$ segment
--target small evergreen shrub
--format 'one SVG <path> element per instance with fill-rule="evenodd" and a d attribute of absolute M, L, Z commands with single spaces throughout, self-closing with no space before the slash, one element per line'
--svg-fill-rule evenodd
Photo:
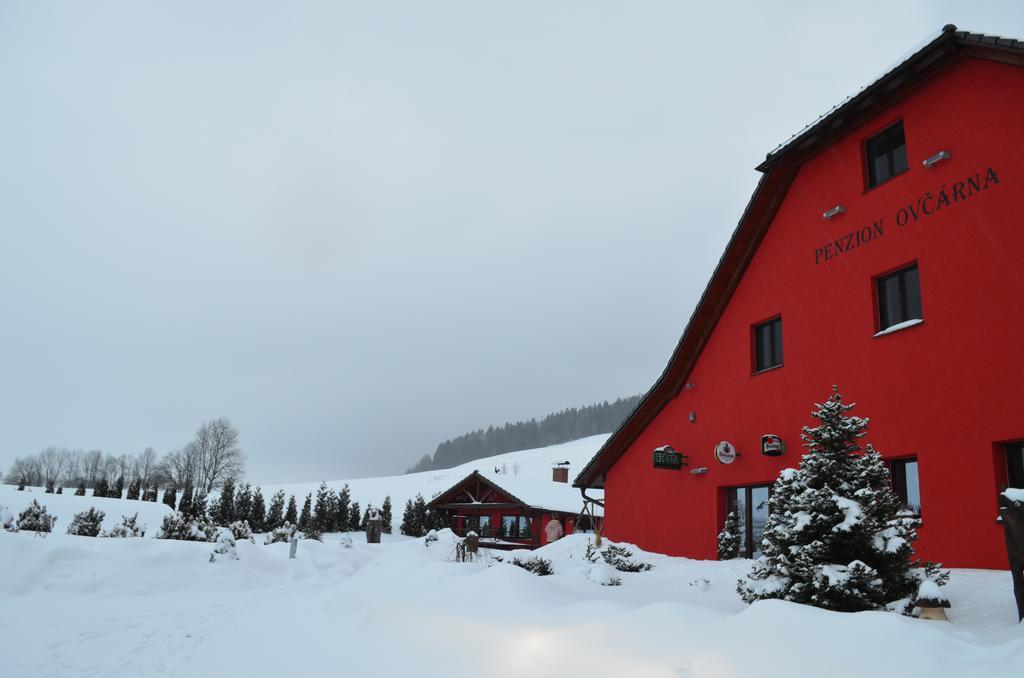
<path fill-rule="evenodd" d="M 216 538 L 216 528 L 206 516 L 196 518 L 184 515 L 180 512 L 174 512 L 164 516 L 161 527 L 156 536 L 160 539 L 213 542 Z"/>
<path fill-rule="evenodd" d="M 231 529 L 227 528 L 222 528 L 217 531 L 216 540 L 216 545 L 210 556 L 210 562 L 213 563 L 220 559 L 227 558 L 235 560 L 239 560 L 236 547 L 236 542 Z"/>
<path fill-rule="evenodd" d="M 629 550 L 624 547 L 614 545 L 610 545 L 600 554 L 606 562 L 617 570 L 623 572 L 639 572 L 648 571 L 654 568 L 652 564 L 639 561 L 635 561 L 631 560 L 634 554 Z"/>
<path fill-rule="evenodd" d="M 515 565 L 539 576 L 545 576 L 554 574 L 551 560 L 542 558 L 538 556 L 525 560 L 521 560 L 515 557 L 512 562 Z"/>
<path fill-rule="evenodd" d="M 75 496 L 85 496 L 86 490 L 85 483 L 83 479 L 79 484 L 75 492 Z"/>
<path fill-rule="evenodd" d="M 50 515 L 45 507 L 41 506 L 34 498 L 30 505 L 24 511 L 20 513 L 17 522 L 17 529 L 22 530 L 50 533 L 57 518 Z"/>
<path fill-rule="evenodd" d="M 612 576 L 608 581 L 601 584 L 603 586 L 621 586 L 622 582 L 621 577 L 616 576 Z"/>
<path fill-rule="evenodd" d="M 105 516 L 105 512 L 90 507 L 87 511 L 76 513 L 66 533 L 73 535 L 92 537 L 96 537 L 100 535 L 102 522 Z"/>
<path fill-rule="evenodd" d="M 302 532 L 302 539 L 308 539 L 323 542 L 322 534 L 317 526 L 311 521 L 309 527 Z"/>
<path fill-rule="evenodd" d="M 140 538 L 144 536 L 145 532 L 145 525 L 137 525 L 137 513 L 130 518 L 126 516 L 122 516 L 122 522 L 109 531 L 104 532 L 102 536 L 112 538 Z"/>
<path fill-rule="evenodd" d="M 739 554 L 740 542 L 739 521 L 737 515 L 733 512 L 729 512 L 722 530 L 718 535 L 717 541 L 718 553 L 718 559 L 722 560 L 735 559 Z"/>
<path fill-rule="evenodd" d="M 235 540 L 248 540 L 253 542 L 252 531 L 247 520 L 240 520 L 232 522 L 227 528 L 231 533 Z"/>
<path fill-rule="evenodd" d="M 265 545 L 283 542 L 285 543 L 290 542 L 297 529 L 297 527 L 286 521 L 280 526 L 275 528 L 266 536 Z"/>

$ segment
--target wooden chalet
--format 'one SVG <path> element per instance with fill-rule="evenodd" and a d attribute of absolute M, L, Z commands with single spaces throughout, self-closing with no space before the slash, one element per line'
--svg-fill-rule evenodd
<path fill-rule="evenodd" d="M 464 537 L 470 532 L 475 532 L 480 538 L 481 546 L 501 549 L 536 548 L 578 530 L 592 529 L 590 516 L 580 514 L 584 503 L 579 492 L 569 485 L 566 464 L 556 464 L 552 471 L 552 484 L 525 481 L 512 475 L 489 478 L 476 470 L 430 501 L 427 508 L 443 513 L 447 525 L 459 536 Z"/>

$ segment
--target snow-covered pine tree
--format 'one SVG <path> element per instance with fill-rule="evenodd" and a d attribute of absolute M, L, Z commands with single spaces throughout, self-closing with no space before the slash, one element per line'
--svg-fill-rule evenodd
<path fill-rule="evenodd" d="M 176 509 L 177 499 L 177 492 L 175 486 L 169 486 L 165 488 L 162 500 L 162 503 L 170 507 L 172 510 Z"/>
<path fill-rule="evenodd" d="M 81 480 L 79 483 L 74 496 L 85 496 L 86 490 L 85 481 Z"/>
<path fill-rule="evenodd" d="M 104 532 L 101 536 L 111 538 L 131 538 L 135 537 L 140 538 L 144 536 L 145 532 L 145 526 L 137 523 L 138 514 L 136 512 L 130 519 L 127 515 L 122 517 L 122 522 L 108 532 Z"/>
<path fill-rule="evenodd" d="M 360 524 L 362 516 L 359 503 L 357 502 L 352 502 L 350 508 L 348 528 L 349 531 L 360 531 Z"/>
<path fill-rule="evenodd" d="M 296 526 L 286 521 L 280 525 L 272 529 L 268 534 L 264 542 L 265 545 L 282 542 L 289 542 L 296 531 Z"/>
<path fill-rule="evenodd" d="M 416 536 L 422 536 L 432 528 L 430 518 L 426 506 L 426 502 L 421 494 L 417 494 L 413 503 L 414 527 L 416 530 Z"/>
<path fill-rule="evenodd" d="M 299 529 L 304 532 L 309 530 L 311 526 L 312 514 L 312 506 L 311 493 L 309 493 L 305 499 L 298 523 Z"/>
<path fill-rule="evenodd" d="M 26 480 L 24 477 L 20 477 L 18 485 L 16 489 L 19 491 L 24 491 L 26 486 Z"/>
<path fill-rule="evenodd" d="M 154 483 L 151 487 L 147 489 L 144 497 L 144 501 L 154 502 L 153 503 L 157 502 L 159 494 L 159 490 L 158 485 Z"/>
<path fill-rule="evenodd" d="M 285 492 L 280 490 L 273 495 L 267 515 L 266 520 L 266 530 L 274 530 L 281 526 L 284 522 Z"/>
<path fill-rule="evenodd" d="M 862 451 L 857 440 L 864 436 L 869 420 L 845 415 L 854 406 L 844 404 L 836 386 L 831 396 L 810 415 L 819 421 L 818 427 L 804 427 L 802 437 L 807 450 L 800 463 L 800 469 L 785 469 L 775 483 L 769 501 L 769 516 L 762 543 L 764 555 L 757 561 L 748 577 L 739 581 L 737 590 L 746 602 L 775 598 L 841 611 L 875 610 L 911 597 L 925 577 L 942 584 L 949 576 L 928 562 L 923 571 L 915 571 L 910 559 L 916 534 L 914 519 L 899 515 L 899 502 L 891 488 L 888 467 L 869 443 Z"/>
<path fill-rule="evenodd" d="M 381 510 L 382 528 L 383 533 L 390 534 L 392 533 L 392 523 L 393 519 L 392 512 L 392 504 L 389 494 L 383 502 Z"/>
<path fill-rule="evenodd" d="M 217 525 L 226 526 L 235 520 L 235 482 L 233 478 L 228 478 L 223 484 L 221 490 L 220 495 L 218 500 L 211 510 L 211 515 Z"/>
<path fill-rule="evenodd" d="M 101 478 L 94 487 L 93 490 L 93 497 L 107 497 L 109 493 L 109 489 L 108 484 L 106 478 Z"/>
<path fill-rule="evenodd" d="M 141 485 L 140 481 L 138 479 L 134 479 L 129 485 L 127 490 L 126 499 L 131 500 L 138 500 L 140 495 Z"/>
<path fill-rule="evenodd" d="M 24 511 L 19 514 L 17 522 L 17 529 L 22 530 L 40 532 L 51 532 L 54 523 L 56 522 L 56 518 L 50 515 L 45 507 L 41 506 L 34 498 L 30 504 Z"/>
<path fill-rule="evenodd" d="M 186 484 L 182 492 L 177 509 L 180 513 L 187 515 L 191 515 L 193 496 L 193 490 L 191 484 Z"/>
<path fill-rule="evenodd" d="M 75 514 L 72 522 L 68 528 L 67 533 L 71 535 L 93 537 L 97 537 L 101 531 L 102 522 L 105 516 L 104 511 L 99 511 L 94 508 L 90 508 L 86 511 L 80 512 Z"/>
<path fill-rule="evenodd" d="M 54 481 L 51 480 L 46 482 L 45 491 L 44 493 L 49 494 L 53 494 L 55 489 Z"/>
<path fill-rule="evenodd" d="M 408 499 L 403 512 L 403 517 L 400 526 L 400 533 L 407 536 L 412 536 L 416 537 L 421 536 L 417 530 L 415 523 L 415 516 L 413 504 L 411 499 Z"/>
<path fill-rule="evenodd" d="M 114 498 L 121 499 L 123 494 L 124 488 L 124 477 L 122 474 L 113 485 L 109 488 L 108 497 Z"/>
<path fill-rule="evenodd" d="M 294 495 L 290 495 L 284 517 L 285 521 L 293 526 L 297 526 L 298 518 L 298 514 L 295 497 Z"/>
<path fill-rule="evenodd" d="M 336 525 L 335 529 L 340 532 L 348 531 L 349 527 L 349 514 L 351 499 L 351 493 L 347 482 L 338 493 L 336 516 Z"/>
<path fill-rule="evenodd" d="M 733 512 L 730 512 L 727 517 L 723 528 L 718 535 L 717 541 L 718 551 L 718 560 L 735 559 L 739 554 L 740 540 L 739 523 L 737 515 Z"/>
<path fill-rule="evenodd" d="M 266 531 L 266 512 L 265 503 L 261 488 L 257 486 L 252 495 L 252 502 L 250 511 L 248 521 L 254 532 L 261 533 Z"/>
<path fill-rule="evenodd" d="M 333 527 L 332 522 L 332 517 L 329 510 L 330 502 L 330 494 L 326 483 L 322 481 L 317 491 L 313 520 L 319 532 L 324 532 L 328 531 Z"/>
<path fill-rule="evenodd" d="M 238 489 L 235 499 L 234 521 L 248 520 L 252 507 L 252 489 L 250 483 L 244 483 Z"/>
<path fill-rule="evenodd" d="M 205 494 L 202 494 L 197 491 L 193 493 L 190 512 L 189 515 L 194 518 L 204 520 L 208 522 L 212 525 L 213 521 L 209 518 L 207 498 Z"/>
<path fill-rule="evenodd" d="M 56 488 L 56 492 L 55 493 L 59 495 L 63 493 L 63 487 L 62 485 L 58 485 Z"/>
<path fill-rule="evenodd" d="M 217 529 L 205 514 L 199 518 L 177 511 L 164 515 L 160 529 L 157 533 L 156 538 L 163 539 L 194 541 L 215 541 Z"/>

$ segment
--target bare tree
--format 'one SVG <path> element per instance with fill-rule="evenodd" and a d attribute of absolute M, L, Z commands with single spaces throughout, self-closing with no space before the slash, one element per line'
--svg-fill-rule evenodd
<path fill-rule="evenodd" d="M 39 463 L 42 474 L 42 480 L 44 485 L 48 486 L 52 484 L 56 484 L 61 477 L 71 452 L 66 448 L 58 448 L 54 446 L 50 446 L 41 451 L 38 456 Z"/>
<path fill-rule="evenodd" d="M 76 484 L 80 480 L 82 476 L 83 454 L 81 450 L 73 450 L 69 452 L 67 462 L 64 469 L 61 482 L 66 487 L 70 487 Z"/>
<path fill-rule="evenodd" d="M 193 444 L 189 443 L 184 448 L 167 453 L 159 466 L 158 473 L 170 484 L 180 489 L 190 485 L 195 485 L 197 478 L 197 461 Z"/>
<path fill-rule="evenodd" d="M 199 428 L 191 445 L 198 462 L 199 486 L 206 494 L 229 478 L 239 479 L 244 475 L 245 463 L 245 456 L 238 444 L 239 434 L 227 418 L 222 417 L 210 422 L 204 422 Z"/>
<path fill-rule="evenodd" d="M 136 478 L 141 481 L 143 487 L 148 487 L 152 480 L 156 470 L 157 462 L 157 456 L 153 448 L 147 446 L 137 458 L 136 469 Z"/>
<path fill-rule="evenodd" d="M 83 456 L 82 469 L 82 473 L 88 487 L 95 487 L 101 476 L 103 469 L 104 456 L 102 451 L 94 449 L 89 451 Z"/>
<path fill-rule="evenodd" d="M 41 467 L 37 456 L 33 455 L 28 456 L 16 458 L 12 465 L 10 470 L 5 479 L 7 483 L 15 484 L 23 481 L 26 485 L 35 486 L 43 485 Z"/>

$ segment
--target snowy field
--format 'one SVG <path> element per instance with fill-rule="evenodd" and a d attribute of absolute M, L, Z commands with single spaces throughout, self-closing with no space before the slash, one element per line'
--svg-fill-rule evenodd
<path fill-rule="evenodd" d="M 635 552 L 635 558 L 655 565 L 649 572 L 623 573 L 585 558 L 589 535 L 573 535 L 532 553 L 500 553 L 503 563 L 486 554 L 475 563 L 454 563 L 455 538 L 446 530 L 436 542 L 386 535 L 382 544 L 369 546 L 360 532 L 347 549 L 340 534 L 325 534 L 324 542 L 300 541 L 296 560 L 289 560 L 287 544 L 238 543 L 239 560 L 208 561 L 213 544 L 152 539 L 166 506 L 145 502 L 24 492 L 0 485 L 0 504 L 17 513 L 35 497 L 59 517 L 54 533 L 45 538 L 27 532 L 0 534 L 0 677 L 45 676 L 392 676 L 787 676 L 1020 676 L 1024 665 L 1024 625 L 1017 624 L 1008 572 L 955 569 L 947 592 L 953 606 L 948 623 L 919 620 L 884 612 L 834 613 L 772 600 L 746 607 L 735 592 L 736 581 L 749 567 L 749 561 L 709 562 Z M 428 497 L 476 467 L 496 466 L 490 459 L 457 470 L 351 482 L 354 499 L 363 502 L 390 492 L 398 515 L 406 497 L 418 490 Z M 104 527 L 112 527 L 123 512 L 139 512 L 149 531 L 143 539 L 103 539 L 65 535 L 72 514 L 94 505 L 108 514 Z M 550 461 L 568 459 L 566 447 L 586 458 L 601 440 L 518 454 L 520 477 L 550 484 Z M 541 578 L 507 562 L 513 556 L 550 558 L 555 574 Z M 621 578 L 621 586 L 605 586 L 613 576 Z"/>

